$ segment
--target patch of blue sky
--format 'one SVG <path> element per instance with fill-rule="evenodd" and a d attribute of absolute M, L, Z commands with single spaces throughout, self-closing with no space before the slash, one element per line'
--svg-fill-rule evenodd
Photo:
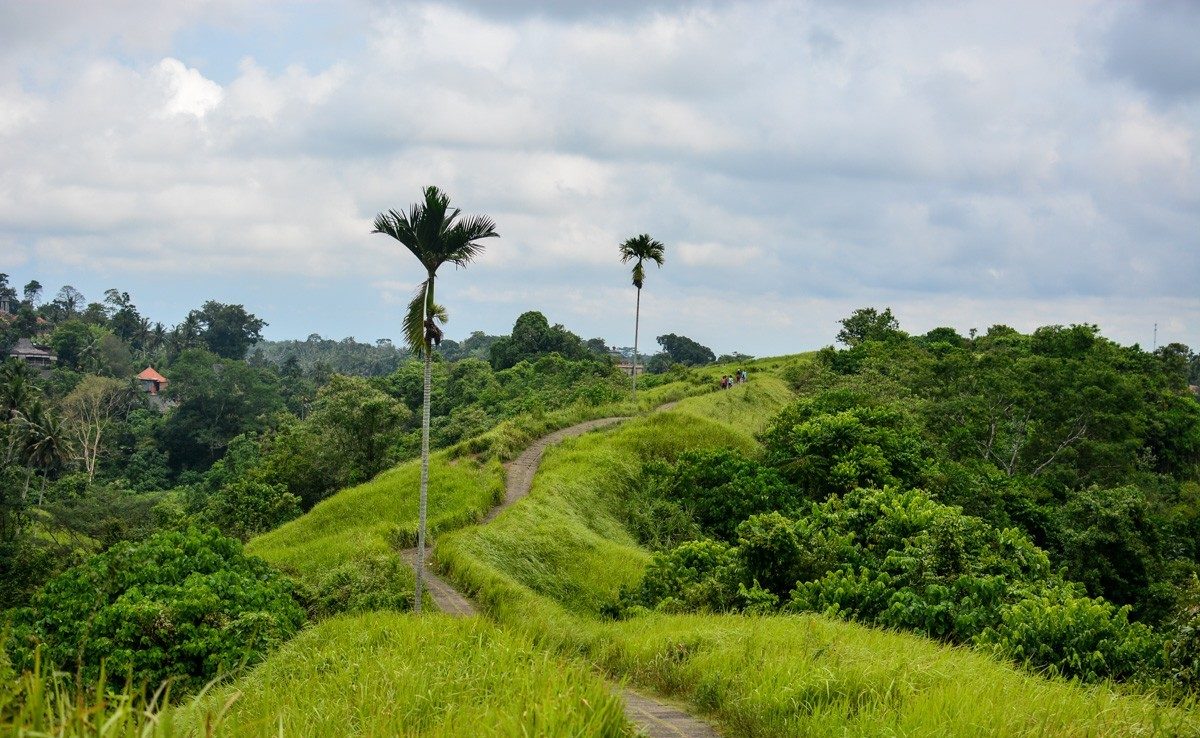
<path fill-rule="evenodd" d="M 176 34 L 172 44 L 172 54 L 189 66 L 197 68 L 205 77 L 225 87 L 237 77 L 242 60 L 249 57 L 270 74 L 279 74 L 290 66 L 299 65 L 311 72 L 318 72 L 352 56 L 363 44 L 363 18 L 348 5 L 335 3 L 301 3 L 268 10 L 230 24 L 206 22 L 184 28 Z"/>

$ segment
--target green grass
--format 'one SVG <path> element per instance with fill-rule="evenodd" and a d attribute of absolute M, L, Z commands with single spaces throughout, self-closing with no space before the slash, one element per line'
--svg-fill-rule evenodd
<path fill-rule="evenodd" d="M 586 666 L 535 649 L 528 639 L 502 630 L 479 618 L 459 619 L 437 615 L 420 617 L 390 613 L 333 617 L 297 637 L 238 682 L 216 690 L 177 718 L 202 736 L 205 723 L 218 723 L 215 735 L 241 737 L 290 735 L 337 736 L 550 736 L 569 735 L 614 736 L 631 734 L 618 699 Z"/>
<path fill-rule="evenodd" d="M 651 410 L 663 404 L 710 392 L 715 388 L 715 384 L 699 373 L 694 373 L 685 381 L 670 381 L 645 389 L 639 389 L 636 403 L 631 400 L 600 405 L 578 404 L 552 412 L 523 415 L 500 422 L 496 427 L 480 435 L 463 441 L 448 448 L 447 452 L 451 458 L 471 457 L 478 459 L 509 461 L 515 458 L 534 441 L 554 431 L 583 422 L 600 418 L 634 416 Z"/>
<path fill-rule="evenodd" d="M 420 461 L 409 461 L 364 484 L 344 490 L 321 502 L 305 515 L 250 541 L 246 550 L 306 583 L 313 584 L 331 570 L 352 561 L 394 554 L 397 549 L 414 545 L 417 525 Z M 480 464 L 468 459 L 450 460 L 444 452 L 431 457 L 430 471 L 428 531 L 430 535 L 478 521 L 503 495 L 503 472 L 498 462 Z"/>
<path fill-rule="evenodd" d="M 981 654 L 915 637 L 812 616 L 644 616 L 621 622 L 605 621 L 597 615 L 623 585 L 636 581 L 648 557 L 621 525 L 622 485 L 631 484 L 642 458 L 672 458 L 685 448 L 720 445 L 753 449 L 752 436 L 790 395 L 780 381 L 752 374 L 752 382 L 739 388 L 681 402 L 673 411 L 631 421 L 619 428 L 575 439 L 548 451 L 530 496 L 487 526 L 464 529 L 444 537 L 437 549 L 438 560 L 496 621 L 557 652 L 589 659 L 609 673 L 660 693 L 684 699 L 717 719 L 730 735 L 1200 735 L 1200 719 L 1194 711 L 1104 686 L 1088 687 L 1040 678 Z"/>
<path fill-rule="evenodd" d="M 470 535 L 455 539 L 470 555 L 572 611 L 598 615 L 602 606 L 614 600 L 620 587 L 637 581 L 650 555 L 622 528 L 617 508 L 622 496 L 612 493 L 633 483 L 647 458 L 672 459 L 686 449 L 723 445 L 752 452 L 756 444 L 749 433 L 762 423 L 764 404 L 786 402 L 787 394 L 777 379 L 755 385 L 745 385 L 713 396 L 684 400 L 672 411 L 630 421 L 617 431 L 602 431 L 569 440 L 547 450 L 529 497 L 485 527 L 473 529 Z M 731 415 L 744 429 L 717 422 L 709 417 Z"/>

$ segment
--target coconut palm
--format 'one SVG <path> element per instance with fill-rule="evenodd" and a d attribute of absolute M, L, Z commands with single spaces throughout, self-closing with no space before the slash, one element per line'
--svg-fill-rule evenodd
<path fill-rule="evenodd" d="M 632 272 L 632 282 L 637 290 L 637 299 L 635 311 L 635 328 L 634 357 L 632 374 L 633 378 L 633 398 L 636 402 L 636 397 L 638 357 L 638 335 L 640 320 L 640 295 L 644 282 L 644 262 L 651 261 L 661 268 L 664 260 L 664 245 L 647 234 L 640 234 L 621 243 L 619 247 L 622 263 L 627 263 L 632 260 L 636 260 Z"/>
<path fill-rule="evenodd" d="M 435 303 L 434 291 L 436 274 L 439 267 L 448 262 L 463 268 L 483 251 L 482 239 L 500 236 L 495 229 L 495 223 L 487 216 L 460 217 L 460 209 L 450 207 L 450 197 L 435 187 L 424 188 L 424 201 L 412 204 L 407 213 L 391 210 L 376 216 L 373 233 L 387 234 L 397 240 L 415 256 L 426 270 L 427 278 L 420 284 L 404 318 L 404 334 L 409 348 L 424 355 L 424 380 L 422 430 L 422 443 L 415 595 L 414 611 L 421 612 L 424 569 L 428 476 L 432 348 L 442 340 L 442 332 L 438 324 L 448 320 L 445 308 Z"/>
<path fill-rule="evenodd" d="M 30 477 L 34 468 L 40 469 L 42 476 L 42 482 L 37 504 L 42 505 L 47 481 L 51 472 L 62 464 L 69 454 L 69 443 L 64 425 L 60 417 L 52 413 L 38 397 L 32 401 L 23 409 L 17 412 L 25 460 L 31 473 L 27 475 L 25 490 L 22 495 L 23 502 L 28 492 Z"/>

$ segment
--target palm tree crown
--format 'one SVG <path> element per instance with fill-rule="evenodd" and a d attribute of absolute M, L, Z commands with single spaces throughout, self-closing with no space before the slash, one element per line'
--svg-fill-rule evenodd
<path fill-rule="evenodd" d="M 643 261 L 651 261 L 661 268 L 664 262 L 664 244 L 647 234 L 641 234 L 624 241 L 619 247 L 623 264 L 636 259 L 632 273 L 632 283 L 639 290 L 643 288 L 645 274 L 643 265 Z"/>
<path fill-rule="evenodd" d="M 450 196 L 432 185 L 424 189 L 424 200 L 411 205 L 407 213 L 393 210 L 377 215 L 372 233 L 381 233 L 393 237 L 409 250 L 426 269 L 427 279 L 419 285 L 404 320 L 404 330 L 407 343 L 414 352 L 428 353 L 433 343 L 440 342 L 441 334 L 434 321 L 446 322 L 446 311 L 435 303 L 433 285 L 438 268 L 448 262 L 464 267 L 483 251 L 482 239 L 499 236 L 491 218 L 482 215 L 460 218 L 460 209 L 450 207 Z"/>

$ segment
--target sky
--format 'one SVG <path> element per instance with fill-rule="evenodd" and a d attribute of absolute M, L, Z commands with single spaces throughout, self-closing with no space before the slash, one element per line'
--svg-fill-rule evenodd
<path fill-rule="evenodd" d="M 686 335 L 720 352 L 778 355 L 832 344 L 841 319 L 862 306 L 890 307 L 910 334 L 950 325 L 964 333 L 1002 323 L 1027 331 L 1046 324 L 1093 323 L 1122 344 L 1200 343 L 1200 2 L 758 2 L 475 0 L 444 2 L 285 2 L 118 0 L 106 3 L 0 0 L 0 268 L 19 286 L 36 277 L 52 293 L 69 283 L 97 301 L 109 287 L 128 291 L 144 315 L 171 326 L 208 299 L 239 304 L 268 322 L 266 338 L 400 338 L 401 310 L 424 272 L 398 242 L 370 232 L 375 214 L 418 201 L 424 185 L 439 185 L 465 213 L 491 215 L 501 234 L 469 268 L 440 272 L 438 298 L 449 309 L 448 337 L 509 332 L 517 315 L 534 308 L 586 338 L 632 345 L 635 293 L 617 244 L 645 232 L 666 244 L 665 266 L 649 269 L 642 296 L 641 347 L 665 332 Z"/>

